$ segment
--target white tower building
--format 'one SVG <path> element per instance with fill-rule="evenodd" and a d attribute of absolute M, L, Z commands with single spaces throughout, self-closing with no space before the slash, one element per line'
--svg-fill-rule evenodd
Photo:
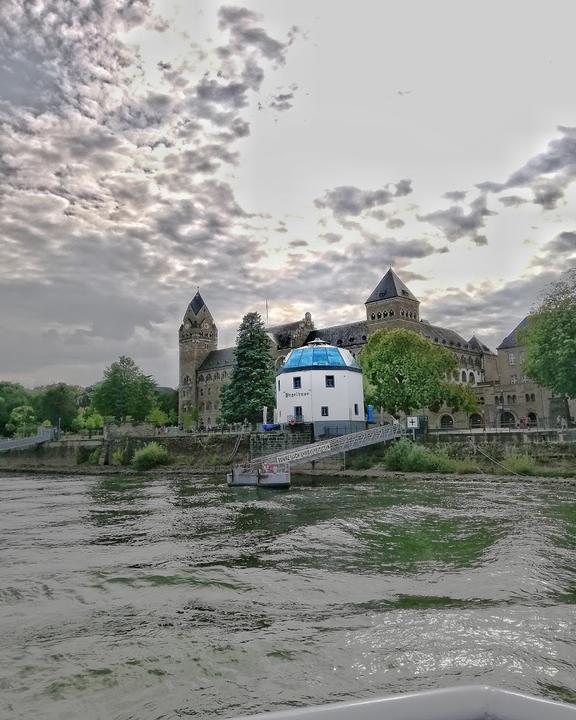
<path fill-rule="evenodd" d="M 280 424 L 313 423 L 315 436 L 340 435 L 365 429 L 363 382 L 362 372 L 353 356 L 348 350 L 330 345 L 320 340 L 313 340 L 306 346 L 292 350 L 279 370 L 276 379 L 277 419 Z"/>

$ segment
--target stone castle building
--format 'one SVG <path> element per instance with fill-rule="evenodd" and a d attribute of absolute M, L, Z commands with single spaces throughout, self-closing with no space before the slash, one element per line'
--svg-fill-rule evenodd
<path fill-rule="evenodd" d="M 523 350 L 517 333 L 526 320 L 522 321 L 502 342 L 495 353 L 474 334 L 467 340 L 453 330 L 431 324 L 420 317 L 420 302 L 390 267 L 365 303 L 366 320 L 319 329 L 315 328 L 310 313 L 306 313 L 303 320 L 267 328 L 270 341 L 270 352 L 278 369 L 289 351 L 316 339 L 348 349 L 355 357 L 366 343 L 370 334 L 379 329 L 403 328 L 415 331 L 434 343 L 450 350 L 459 362 L 453 381 L 470 384 L 478 399 L 479 409 L 476 413 L 452 412 L 448 408 L 438 413 L 427 412 L 430 429 L 456 427 L 505 426 L 554 424 L 557 418 L 576 414 L 576 409 L 563 398 L 555 398 L 549 390 L 534 383 L 522 372 Z M 187 416 L 208 427 L 217 424 L 220 411 L 220 389 L 230 380 L 234 357 L 234 348 L 217 349 L 217 329 L 215 321 L 198 291 L 187 308 L 179 332 L 179 412 L 181 423 Z"/>

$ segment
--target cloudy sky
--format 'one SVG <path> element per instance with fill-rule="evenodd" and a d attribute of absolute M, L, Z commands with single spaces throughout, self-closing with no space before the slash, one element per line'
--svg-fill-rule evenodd
<path fill-rule="evenodd" d="M 128 354 L 163 385 L 177 383 L 177 328 L 198 285 L 220 328 L 220 347 L 232 344 L 242 314 L 269 306 L 271 323 L 294 320 L 310 310 L 317 327 L 363 319 L 365 299 L 391 263 L 422 302 L 421 316 L 470 336 L 475 331 L 494 347 L 530 309 L 543 287 L 576 261 L 576 100 L 574 89 L 576 7 L 572 0 L 537 3 L 487 0 L 481 4 L 456 0 L 414 1 L 254 0 L 228 5 L 206 0 L 3 0 L 0 6 L 0 377 L 31 385 L 57 381 L 93 383 L 119 354 Z"/>

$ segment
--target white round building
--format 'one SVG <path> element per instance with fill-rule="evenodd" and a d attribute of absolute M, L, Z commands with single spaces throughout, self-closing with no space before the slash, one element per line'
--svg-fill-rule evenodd
<path fill-rule="evenodd" d="M 276 376 L 277 421 L 281 424 L 313 423 L 315 437 L 340 435 L 365 429 L 365 420 L 362 372 L 349 350 L 329 345 L 320 340 L 313 340 L 306 346 L 291 351 Z"/>

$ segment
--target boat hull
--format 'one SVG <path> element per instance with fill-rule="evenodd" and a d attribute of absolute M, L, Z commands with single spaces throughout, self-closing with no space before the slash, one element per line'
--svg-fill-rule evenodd
<path fill-rule="evenodd" d="M 354 702 L 323 705 L 307 708 L 248 716 L 244 716 L 243 720 L 512 720 L 576 720 L 576 706 L 534 697 L 486 686 L 463 686 L 411 694 L 391 696 Z"/>
<path fill-rule="evenodd" d="M 253 486 L 271 488 L 285 488 L 289 487 L 291 482 L 289 466 L 273 464 L 264 464 L 255 470 L 239 466 L 232 468 L 231 472 L 227 474 L 227 483 L 231 486 Z"/>

